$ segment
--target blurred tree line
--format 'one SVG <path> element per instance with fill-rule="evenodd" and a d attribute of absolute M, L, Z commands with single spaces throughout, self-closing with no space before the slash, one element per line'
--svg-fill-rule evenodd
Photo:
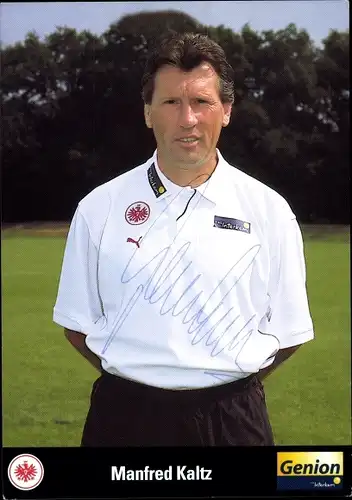
<path fill-rule="evenodd" d="M 349 224 L 349 32 L 331 31 L 320 48 L 314 45 L 307 32 L 291 24 L 282 30 L 257 32 L 246 24 L 238 34 L 223 26 L 211 27 L 202 25 L 186 14 L 170 11 L 129 15 L 110 25 L 109 29 L 100 36 L 60 26 L 42 42 L 35 33 L 29 33 L 24 41 L 1 49 L 2 159 L 2 198 L 3 222 L 69 220 L 79 200 L 94 187 L 143 162 L 153 153 L 155 146 L 153 135 L 144 125 L 141 81 L 146 55 L 159 36 L 168 29 L 206 33 L 223 47 L 235 71 L 236 100 L 230 125 L 223 131 L 219 146 L 226 159 L 239 168 L 269 185 L 286 197 L 301 222 Z"/>

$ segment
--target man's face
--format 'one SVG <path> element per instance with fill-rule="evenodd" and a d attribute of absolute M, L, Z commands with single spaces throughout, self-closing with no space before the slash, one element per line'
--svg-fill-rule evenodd
<path fill-rule="evenodd" d="M 161 67 L 155 77 L 155 83 L 152 101 L 150 105 L 145 105 L 144 111 L 147 126 L 153 129 L 157 144 L 159 160 L 169 166 L 184 169 L 199 167 L 213 160 L 216 156 L 216 148 L 222 127 L 227 126 L 229 122 L 231 111 L 231 103 L 222 104 L 219 94 L 219 78 L 212 66 L 205 62 L 187 73 L 179 69 L 169 65 Z"/>

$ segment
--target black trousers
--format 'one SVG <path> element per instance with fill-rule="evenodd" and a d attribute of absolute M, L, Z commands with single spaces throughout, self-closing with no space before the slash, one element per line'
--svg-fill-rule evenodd
<path fill-rule="evenodd" d="M 161 389 L 130 381 L 104 372 L 93 384 L 90 406 L 83 431 L 81 446 L 87 447 L 133 446 L 265 446 L 274 444 L 273 435 L 267 411 L 263 386 L 259 379 L 255 376 L 220 386 L 202 389 L 182 390 Z"/>

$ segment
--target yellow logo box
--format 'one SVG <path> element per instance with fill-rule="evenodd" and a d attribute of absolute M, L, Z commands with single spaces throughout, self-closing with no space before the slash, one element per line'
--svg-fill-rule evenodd
<path fill-rule="evenodd" d="M 317 451 L 315 452 L 277 452 L 277 476 L 283 476 L 343 476 L 343 452 L 323 452 Z"/>

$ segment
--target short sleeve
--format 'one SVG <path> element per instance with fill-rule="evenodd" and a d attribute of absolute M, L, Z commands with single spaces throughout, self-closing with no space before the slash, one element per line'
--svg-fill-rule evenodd
<path fill-rule="evenodd" d="M 306 269 L 302 234 L 296 219 L 293 214 L 281 226 L 277 235 L 278 244 L 276 246 L 276 251 L 271 263 L 271 269 L 269 285 L 269 294 L 270 304 L 266 315 L 262 320 L 259 328 L 261 332 L 275 336 L 279 342 L 279 349 L 295 346 L 306 342 L 314 338 L 313 325 L 309 308 L 306 284 Z"/>
<path fill-rule="evenodd" d="M 78 208 L 75 213 L 71 223 L 66 242 L 56 302 L 54 306 L 53 319 L 54 322 L 66 328 L 86 334 L 90 333 L 94 329 L 96 324 L 103 316 L 103 311 L 98 288 L 98 251 L 90 236 L 89 229 L 83 215 L 80 213 Z"/>

